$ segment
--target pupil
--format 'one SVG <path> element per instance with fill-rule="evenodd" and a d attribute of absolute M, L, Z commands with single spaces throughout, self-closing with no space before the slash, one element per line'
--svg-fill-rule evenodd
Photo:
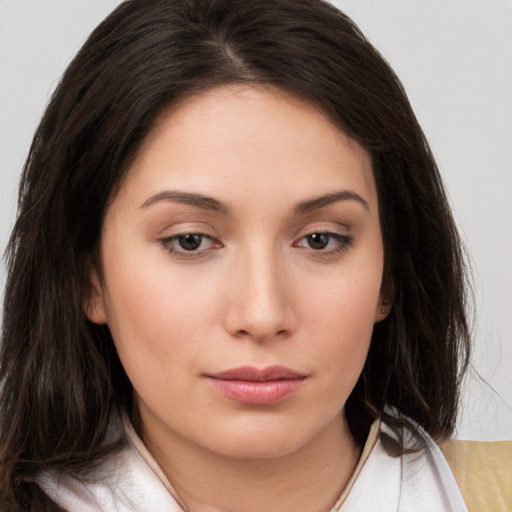
<path fill-rule="evenodd" d="M 328 244 L 329 240 L 329 236 L 325 234 L 321 233 L 314 233 L 316 234 L 312 234 L 307 237 L 309 246 L 314 249 L 324 249 Z"/>
<path fill-rule="evenodd" d="M 202 239 L 202 235 L 196 234 L 188 234 L 179 238 L 179 244 L 182 249 L 189 251 L 196 250 L 201 244 Z"/>

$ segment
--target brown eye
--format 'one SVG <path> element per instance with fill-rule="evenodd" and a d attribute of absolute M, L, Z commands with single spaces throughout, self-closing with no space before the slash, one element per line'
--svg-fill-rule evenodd
<path fill-rule="evenodd" d="M 328 245 L 331 238 L 330 234 L 322 233 L 314 233 L 306 237 L 309 247 L 316 250 L 320 250 L 325 249 Z"/>
<path fill-rule="evenodd" d="M 180 248 L 186 251 L 194 251 L 198 249 L 201 245 L 204 237 L 204 235 L 192 233 L 181 236 L 176 239 L 178 244 Z"/>
<path fill-rule="evenodd" d="M 201 257 L 207 255 L 211 250 L 221 248 L 222 244 L 208 235 L 203 233 L 196 233 L 192 232 L 179 234 L 166 238 L 160 240 L 161 245 L 170 253 L 178 257 Z"/>
<path fill-rule="evenodd" d="M 297 247 L 300 247 L 311 250 L 311 251 L 327 255 L 336 253 L 347 250 L 351 245 L 353 241 L 352 237 L 348 235 L 343 235 L 339 233 L 327 232 L 315 232 L 305 236 L 293 244 Z"/>

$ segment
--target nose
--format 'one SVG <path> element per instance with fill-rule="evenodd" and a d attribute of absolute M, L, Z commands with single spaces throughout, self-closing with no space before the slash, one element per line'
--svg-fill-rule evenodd
<path fill-rule="evenodd" d="M 293 305 L 293 284 L 287 276 L 283 262 L 276 251 L 270 249 L 265 251 L 261 250 L 247 250 L 240 256 L 230 276 L 230 293 L 227 310 L 225 316 L 225 327 L 231 335 L 240 338 L 245 337 L 260 342 L 286 337 L 293 333 L 296 327 L 296 317 Z"/>

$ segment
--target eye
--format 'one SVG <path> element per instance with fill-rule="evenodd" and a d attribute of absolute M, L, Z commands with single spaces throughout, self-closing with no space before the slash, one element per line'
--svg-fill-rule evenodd
<path fill-rule="evenodd" d="M 165 249 L 172 253 L 183 257 L 201 255 L 215 248 L 221 247 L 221 244 L 208 235 L 203 233 L 182 233 L 161 240 L 161 243 Z"/>
<path fill-rule="evenodd" d="M 206 237 L 203 235 L 195 233 L 191 233 L 189 234 L 183 235 L 176 238 L 176 242 L 180 248 L 186 251 L 195 251 L 199 249 L 203 243 Z"/>
<path fill-rule="evenodd" d="M 326 232 L 316 232 L 305 236 L 296 242 L 294 245 L 300 247 L 311 249 L 316 252 L 323 252 L 328 253 L 339 252 L 348 249 L 353 240 L 352 237 L 346 235 L 342 235 L 338 233 Z"/>

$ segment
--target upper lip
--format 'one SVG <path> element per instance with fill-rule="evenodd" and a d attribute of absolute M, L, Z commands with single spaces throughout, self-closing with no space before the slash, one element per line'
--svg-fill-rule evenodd
<path fill-rule="evenodd" d="M 237 380 L 257 382 L 265 382 L 277 380 L 294 379 L 304 379 L 305 375 L 285 367 L 276 365 L 261 369 L 250 366 L 244 366 L 226 370 L 212 374 L 208 374 L 209 377 L 217 379 L 230 380 Z"/>

